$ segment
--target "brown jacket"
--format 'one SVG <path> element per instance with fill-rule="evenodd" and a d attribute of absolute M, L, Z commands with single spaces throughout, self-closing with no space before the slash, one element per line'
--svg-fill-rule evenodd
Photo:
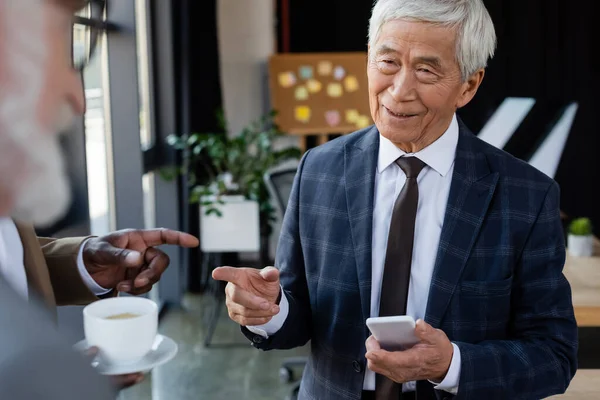
<path fill-rule="evenodd" d="M 71 238 L 61 239 L 41 238 L 37 237 L 34 228 L 30 225 L 15 221 L 23 247 L 25 268 L 30 292 L 38 294 L 51 310 L 55 310 L 56 306 L 67 305 L 86 305 L 98 299 L 84 283 L 79 273 L 77 265 L 77 258 L 80 246 L 86 238 Z"/>

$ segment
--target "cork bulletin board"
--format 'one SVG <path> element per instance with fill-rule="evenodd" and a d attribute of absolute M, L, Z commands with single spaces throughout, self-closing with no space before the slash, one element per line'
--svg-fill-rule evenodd
<path fill-rule="evenodd" d="M 367 53 L 358 52 L 356 53 L 293 53 L 279 54 L 272 56 L 269 62 L 270 88 L 273 109 L 277 111 L 277 123 L 282 131 L 289 134 L 303 135 L 337 133 L 349 133 L 373 124 L 370 114 L 368 98 L 367 73 Z"/>

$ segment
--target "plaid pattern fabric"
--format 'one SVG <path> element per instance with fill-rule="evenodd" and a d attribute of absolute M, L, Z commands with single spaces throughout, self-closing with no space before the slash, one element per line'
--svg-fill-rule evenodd
<path fill-rule="evenodd" d="M 450 194 L 439 247 L 432 281 L 425 320 L 443 331 L 460 347 L 462 360 L 458 399 L 534 399 L 564 392 L 576 370 L 577 332 L 569 285 L 562 273 L 565 256 L 564 241 L 559 213 L 559 189 L 555 182 L 529 165 L 481 141 L 460 122 L 460 133 Z M 311 357 L 305 370 L 300 392 L 300 399 L 360 399 L 365 367 L 365 343 L 368 333 L 365 323 L 370 311 L 372 213 L 379 135 L 375 126 L 338 139 L 310 151 L 303 158 L 295 181 L 281 233 L 276 263 L 281 272 L 281 282 L 290 304 L 290 313 L 282 329 L 266 340 L 244 330 L 256 347 L 266 350 L 292 348 L 311 341 Z M 417 382 L 418 399 L 453 398 L 449 393 L 435 391 L 429 382 Z"/>

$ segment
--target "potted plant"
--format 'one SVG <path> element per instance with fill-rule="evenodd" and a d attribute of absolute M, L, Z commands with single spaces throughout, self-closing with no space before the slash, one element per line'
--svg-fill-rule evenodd
<path fill-rule="evenodd" d="M 588 257 L 592 255 L 593 251 L 593 235 L 591 222 L 589 218 L 576 218 L 569 224 L 568 233 L 568 240 L 567 247 L 570 254 L 577 257 Z"/>
<path fill-rule="evenodd" d="M 183 165 L 178 168 L 178 172 L 187 174 L 190 193 L 190 203 L 200 205 L 200 231 L 202 250 L 220 252 L 261 251 L 261 257 L 266 260 L 268 256 L 268 243 L 276 217 L 263 176 L 271 168 L 291 159 L 298 159 L 301 154 L 299 147 L 289 147 L 276 150 L 276 142 L 283 134 L 274 123 L 275 112 L 271 112 L 246 126 L 238 135 L 229 136 L 223 112 L 219 111 L 217 116 L 219 123 L 219 132 L 211 133 L 193 133 L 181 136 L 172 135 L 167 138 L 167 143 L 176 149 L 184 151 Z"/>

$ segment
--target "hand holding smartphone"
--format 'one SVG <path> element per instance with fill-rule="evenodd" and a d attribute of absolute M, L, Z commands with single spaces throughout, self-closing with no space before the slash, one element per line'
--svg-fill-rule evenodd
<path fill-rule="evenodd" d="M 379 343 L 382 349 L 389 351 L 398 351 L 407 349 L 420 342 L 415 334 L 416 323 L 413 317 L 407 316 L 392 316 L 388 317 L 377 317 L 369 318 L 365 321 L 367 325 L 374 337 Z"/>

